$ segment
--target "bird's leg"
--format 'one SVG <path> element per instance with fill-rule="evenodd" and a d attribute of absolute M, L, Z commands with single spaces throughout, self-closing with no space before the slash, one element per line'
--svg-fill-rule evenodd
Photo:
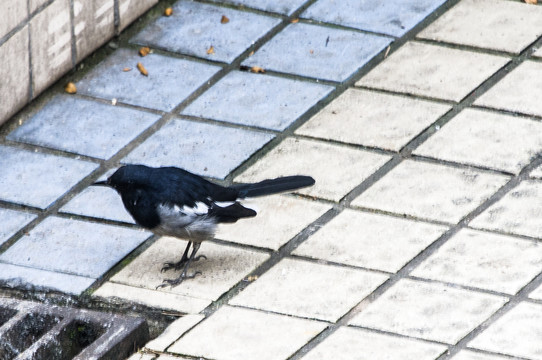
<path fill-rule="evenodd" d="M 197 275 L 201 274 L 201 271 L 197 271 L 191 274 L 187 274 L 187 271 L 191 263 L 202 257 L 202 255 L 195 257 L 196 254 L 200 247 L 201 243 L 195 242 L 191 244 L 193 247 L 192 252 L 185 265 L 179 277 L 175 279 L 165 279 L 161 285 L 157 286 L 157 289 L 163 287 L 170 286 L 174 286 L 178 285 L 184 281 L 182 280 L 195 278 Z"/>
<path fill-rule="evenodd" d="M 161 272 L 163 272 L 167 271 L 171 269 L 178 270 L 182 268 L 186 263 L 189 260 L 188 255 L 189 249 L 192 244 L 193 246 L 193 242 L 189 241 L 187 245 L 180 261 L 176 262 L 168 262 L 164 263 L 163 268 L 162 266 Z M 197 261 L 203 258 L 203 259 L 207 259 L 208 258 L 204 255 L 200 255 L 196 257 L 191 261 Z"/>

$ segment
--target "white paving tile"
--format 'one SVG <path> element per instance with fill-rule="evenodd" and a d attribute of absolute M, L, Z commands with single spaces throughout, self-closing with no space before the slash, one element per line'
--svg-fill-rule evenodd
<path fill-rule="evenodd" d="M 539 135 L 542 131 L 542 122 L 481 110 L 465 109 L 415 150 L 414 154 L 462 163 L 476 165 L 518 174 L 524 166 L 528 164 L 534 156 L 542 151 L 542 139 Z"/>
<path fill-rule="evenodd" d="M 462 229 L 413 271 L 411 275 L 432 279 L 512 294 L 516 293 L 536 276 L 542 269 L 542 247 L 538 242 L 484 232 L 467 229 Z"/>
<path fill-rule="evenodd" d="M 415 42 L 409 42 L 402 47 L 355 84 L 400 92 L 456 101 L 460 101 L 494 73 L 508 62 L 508 58 L 474 52 Z"/>
<path fill-rule="evenodd" d="M 197 314 L 191 315 L 190 314 L 181 317 L 173 322 L 156 338 L 148 342 L 145 346 L 145 348 L 153 350 L 162 352 L 175 341 L 185 333 L 197 324 L 204 319 L 204 315 Z"/>
<path fill-rule="evenodd" d="M 492 354 L 488 354 L 476 352 L 469 350 L 460 350 L 456 355 L 452 357 L 452 360 L 505 360 L 510 358 L 502 356 Z"/>
<path fill-rule="evenodd" d="M 434 284 L 404 279 L 394 285 L 357 315 L 350 323 L 356 325 L 387 331 L 414 337 L 454 344 L 462 338 L 501 307 L 508 299 L 497 296 L 459 289 L 439 284 Z"/>
<path fill-rule="evenodd" d="M 351 205 L 383 210 L 399 214 L 405 214 L 427 219 L 442 221 L 448 223 L 456 223 L 482 203 L 508 181 L 508 177 L 469 169 L 462 169 L 436 164 L 407 160 L 402 162 L 353 201 Z"/>
<path fill-rule="evenodd" d="M 357 266 L 392 272 L 397 271 L 446 231 L 447 227 L 430 224 L 382 215 L 346 209 L 300 245 L 293 253 L 299 255 Z"/>
<path fill-rule="evenodd" d="M 358 89 L 349 89 L 324 108 L 295 132 L 298 134 L 379 148 L 397 151 L 449 110 L 451 106 L 405 97 Z"/>

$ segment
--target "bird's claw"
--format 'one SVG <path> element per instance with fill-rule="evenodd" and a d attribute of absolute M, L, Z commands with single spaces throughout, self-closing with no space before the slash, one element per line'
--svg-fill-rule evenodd
<path fill-rule="evenodd" d="M 161 273 L 165 272 L 172 269 L 177 271 L 181 269 L 185 266 L 188 261 L 188 259 L 184 260 L 182 260 L 176 263 L 174 262 L 166 262 L 164 263 L 162 268 L 161 269 Z M 206 259 L 208 258 L 204 255 L 199 255 L 192 260 L 193 262 L 197 261 L 201 259 Z"/>
<path fill-rule="evenodd" d="M 164 279 L 162 284 L 158 285 L 155 289 L 163 288 L 168 286 L 172 287 L 176 286 L 180 284 L 186 279 L 192 279 L 196 277 L 197 275 L 201 275 L 203 273 L 200 271 L 195 271 L 194 273 L 190 274 L 183 273 L 178 278 L 174 279 Z"/>

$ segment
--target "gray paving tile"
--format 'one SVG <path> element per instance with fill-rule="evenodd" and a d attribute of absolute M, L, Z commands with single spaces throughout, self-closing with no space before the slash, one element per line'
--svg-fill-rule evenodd
<path fill-rule="evenodd" d="M 333 87 L 264 75 L 258 75 L 235 71 L 230 73 L 188 106 L 181 114 L 197 116 L 252 126 L 255 126 L 277 130 L 283 130 L 326 95 L 334 89 Z"/>
<path fill-rule="evenodd" d="M 87 216 L 130 223 L 134 223 L 134 221 L 125 208 L 119 195 L 115 190 L 109 188 L 93 186 L 86 189 L 72 199 L 60 209 L 61 212 Z"/>
<path fill-rule="evenodd" d="M 542 33 L 540 25 L 542 21 L 542 8 L 530 5 L 522 1 L 490 0 L 463 0 L 448 11 L 424 30 L 417 36 L 440 41 L 510 52 L 517 54 L 537 39 Z"/>
<path fill-rule="evenodd" d="M 173 14 L 168 17 L 161 17 L 149 25 L 129 41 L 135 43 L 165 49 L 169 51 L 192 55 L 216 61 L 231 62 L 262 36 L 279 23 L 280 19 L 255 14 L 224 7 L 198 3 L 190 1 L 179 1 L 173 7 Z M 224 14 L 230 21 L 222 25 L 221 19 Z M 215 52 L 210 55 L 207 51 L 212 45 Z"/>
<path fill-rule="evenodd" d="M 177 166 L 200 175 L 223 178 L 265 144 L 272 139 L 273 135 L 257 132 L 177 119 L 173 119 L 122 160 L 126 163 L 141 163 L 151 166 Z"/>
<path fill-rule="evenodd" d="M 55 217 L 48 217 L 39 224 L 24 237 L 19 240 L 0 256 L 0 261 L 16 265 L 94 278 L 99 277 L 150 236 L 148 232 L 114 226 Z"/>
<path fill-rule="evenodd" d="M 318 0 L 301 15 L 304 17 L 346 26 L 368 31 L 377 32 L 399 37 L 403 35 L 411 29 L 442 4 L 446 0 L 399 0 L 377 1 L 341 0 Z"/>
<path fill-rule="evenodd" d="M 391 38 L 301 23 L 291 24 L 269 41 L 252 56 L 242 63 L 248 66 L 259 66 L 265 69 L 294 74 L 315 78 L 336 81 L 344 81 L 381 51 L 391 42 Z"/>
<path fill-rule="evenodd" d="M 305 0 L 217 0 L 217 2 L 228 3 L 239 5 L 244 5 L 252 8 L 259 9 L 264 11 L 273 12 L 290 15 L 292 13 L 304 3 L 307 1 Z"/>
<path fill-rule="evenodd" d="M 51 289 L 70 294 L 78 295 L 94 283 L 96 279 L 92 278 L 57 272 L 49 271 L 22 266 L 0 263 L 0 284 L 7 287 L 28 288 L 42 288 Z"/>
<path fill-rule="evenodd" d="M 454 360 L 505 360 L 510 358 L 502 356 L 491 354 L 487 354 L 466 350 L 462 350 L 458 352 L 459 353 L 451 358 Z"/>
<path fill-rule="evenodd" d="M 93 163 L 18 149 L 4 146 L 0 146 L 0 191 L 0 199 L 37 207 L 45 208 L 99 166 Z"/>
<path fill-rule="evenodd" d="M 171 110 L 186 98 L 218 71 L 220 67 L 155 54 L 151 54 L 143 58 L 139 56 L 135 50 L 120 49 L 108 57 L 81 80 L 77 84 L 78 92 L 108 100 L 117 99 L 122 102 L 129 104 L 167 111 Z M 135 66 L 140 61 L 148 72 L 148 76 L 142 75 Z M 124 68 L 130 68 L 130 71 L 123 71 Z"/>
<path fill-rule="evenodd" d="M 0 246 L 11 236 L 21 228 L 33 220 L 37 216 L 32 214 L 13 210 L 0 208 Z"/>
<path fill-rule="evenodd" d="M 55 98 L 51 101 L 21 126 L 8 135 L 8 139 L 62 150 L 107 160 L 149 126 L 159 119 L 159 116 L 131 109 L 99 103 L 66 95 L 62 95 Z"/>
<path fill-rule="evenodd" d="M 533 55 L 537 57 L 542 57 L 542 47 L 539 47 L 535 52 Z"/>

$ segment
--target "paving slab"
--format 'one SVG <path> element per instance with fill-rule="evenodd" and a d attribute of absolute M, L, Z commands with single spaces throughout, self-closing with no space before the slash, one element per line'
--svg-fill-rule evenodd
<path fill-rule="evenodd" d="M 462 229 L 427 259 L 418 266 L 411 274 L 415 276 L 506 293 L 514 295 L 542 271 L 542 248 L 537 242 L 533 241 L 468 229 Z"/>
<path fill-rule="evenodd" d="M 539 165 L 539 166 L 532 170 L 529 175 L 530 177 L 535 178 L 542 179 L 542 165 Z"/>
<path fill-rule="evenodd" d="M 303 18 L 308 18 L 368 31 L 386 34 L 399 37 L 403 35 L 410 30 L 446 1 L 442 0 L 394 0 L 383 2 L 378 2 L 347 0 L 320 0 L 311 5 L 302 15 Z"/>
<path fill-rule="evenodd" d="M 193 315 L 189 314 L 181 317 L 170 324 L 163 332 L 163 333 L 156 338 L 148 342 L 144 347 L 155 351 L 164 351 L 179 338 L 205 318 L 205 315 Z"/>
<path fill-rule="evenodd" d="M 207 258 L 191 264 L 191 271 L 201 271 L 202 274 L 175 287 L 167 287 L 159 289 L 160 292 L 182 295 L 205 300 L 215 300 L 241 280 L 270 256 L 263 252 L 244 249 L 237 247 L 216 244 L 211 242 L 203 242 L 198 254 L 207 256 Z M 168 271 L 164 273 L 160 271 L 164 263 L 179 260 L 186 246 L 187 242 L 183 240 L 167 237 L 163 237 L 158 240 L 150 247 L 119 272 L 112 277 L 111 281 L 116 283 L 153 290 L 165 280 L 179 277 L 179 272 Z"/>
<path fill-rule="evenodd" d="M 501 307 L 508 299 L 503 297 L 459 289 L 439 284 L 435 284 L 403 279 L 394 285 L 385 293 L 366 307 L 355 317 L 351 320 L 350 324 L 362 326 L 419 338 L 452 344 L 456 343 Z"/>
<path fill-rule="evenodd" d="M 372 269 L 390 272 L 396 272 L 439 237 L 446 231 L 447 227 L 382 215 L 346 209 L 302 243 L 292 254 L 298 255 Z"/>
<path fill-rule="evenodd" d="M 210 305 L 211 301 L 182 295 L 162 292 L 154 289 L 150 289 L 120 284 L 107 281 L 93 293 L 94 297 L 104 298 L 113 303 L 118 299 L 136 303 L 155 308 L 190 314 L 198 313 Z"/>
<path fill-rule="evenodd" d="M 243 202 L 244 205 L 257 211 L 258 215 L 257 217 L 243 219 L 234 224 L 224 224 L 220 225 L 215 238 L 232 242 L 277 250 L 332 207 L 328 205 L 306 200 L 292 196 L 283 196 L 277 195 L 252 199 Z"/>
<path fill-rule="evenodd" d="M 30 213 L 8 209 L 0 208 L 0 246 L 11 237 L 11 236 L 37 217 L 36 215 Z"/>
<path fill-rule="evenodd" d="M 37 207 L 44 209 L 98 167 L 96 164 L 64 157 L 56 156 L 9 147 L 0 145 L 0 187 L 0 199 Z M 43 186 L 44 182 L 48 186 Z"/>
<path fill-rule="evenodd" d="M 540 300 L 542 300 L 542 285 L 539 286 L 529 294 L 529 297 L 533 299 Z"/>
<path fill-rule="evenodd" d="M 533 55 L 537 57 L 542 57 L 542 47 L 539 47 L 535 52 Z"/>
<path fill-rule="evenodd" d="M 173 353 L 210 358 L 218 360 L 250 360 L 254 359 L 267 360 L 279 360 L 286 359 L 302 346 L 326 327 L 325 323 L 250 310 L 223 306 L 206 320 L 186 334 L 168 350 Z"/>
<path fill-rule="evenodd" d="M 332 334 L 303 357 L 304 360 L 328 360 L 326 359 L 345 360 L 369 359 L 376 360 L 403 359 L 431 360 L 435 359 L 447 349 L 447 347 L 439 344 L 432 344 L 405 338 L 348 327 L 340 327 L 337 331 Z"/>
<path fill-rule="evenodd" d="M 505 360 L 510 358 L 502 356 L 491 354 L 491 355 L 483 353 L 476 352 L 468 350 L 461 350 L 454 356 L 450 359 L 457 360 Z"/>
<path fill-rule="evenodd" d="M 59 272 L 50 271 L 22 266 L 13 265 L 0 262 L 0 284 L 7 287 L 22 288 L 27 291 L 48 289 L 58 291 L 69 294 L 79 295 L 94 283 L 97 279 L 84 276 L 81 276 Z"/>
<path fill-rule="evenodd" d="M 149 233 L 141 231 L 109 225 L 73 220 L 50 216 L 44 220 L 29 232 L 28 236 L 21 238 L 0 256 L 0 261 L 11 264 L 46 270 L 72 274 L 96 279 L 108 270 L 149 237 Z"/>
<path fill-rule="evenodd" d="M 274 12 L 282 14 L 290 15 L 307 0 L 218 0 L 217 2 L 227 3 L 239 5 L 270 12 Z"/>
<path fill-rule="evenodd" d="M 520 65 L 484 94 L 480 98 L 475 101 L 475 105 L 479 105 L 537 116 L 542 116 L 542 104 L 531 94 L 539 92 L 542 87 L 542 62 L 526 61 Z"/>
<path fill-rule="evenodd" d="M 408 42 L 355 84 L 375 88 L 459 102 L 498 70 L 511 60 L 504 57 L 416 42 Z"/>
<path fill-rule="evenodd" d="M 522 182 L 503 197 L 470 222 L 471 227 L 490 230 L 495 230 L 513 234 L 529 236 L 539 238 L 542 236 L 542 206 L 541 202 L 542 196 L 542 182 L 534 180 L 527 180 Z"/>
<path fill-rule="evenodd" d="M 326 265 L 300 260 L 286 258 L 282 260 L 252 283 L 229 302 L 231 304 L 308 318 L 324 320 L 335 322 L 387 279 L 386 275 L 372 272 L 331 265 Z"/>
<path fill-rule="evenodd" d="M 405 145 L 444 114 L 452 108 L 450 106 L 422 100 L 370 91 L 350 88 L 314 116 L 296 131 L 297 134 L 360 145 L 382 148 L 388 150 L 398 151 Z"/>
<path fill-rule="evenodd" d="M 299 190 L 299 193 L 331 200 L 338 201 L 345 195 L 388 161 L 391 157 L 367 151 L 316 141 L 291 138 L 287 138 L 234 180 L 238 182 L 254 182 L 276 177 L 290 175 L 310 175 L 315 178 L 316 184 L 310 188 Z"/>
<path fill-rule="evenodd" d="M 111 157 L 143 131 L 159 119 L 159 116 L 132 109 L 109 105 L 66 95 L 62 95 L 53 99 L 22 125 L 8 135 L 8 139 L 66 151 L 103 159 L 107 159 Z"/>
<path fill-rule="evenodd" d="M 522 302 L 505 314 L 492 324 L 479 335 L 467 344 L 469 347 L 491 351 L 509 355 L 532 359 L 542 359 L 542 306 L 539 304 L 534 304 L 526 302 Z"/>
<path fill-rule="evenodd" d="M 416 149 L 413 153 L 419 155 L 445 160 L 491 168 L 517 174 L 539 153 L 542 152 L 542 139 L 538 134 L 542 133 L 542 122 L 494 112 L 470 109 L 465 109 L 456 116 Z"/>
<path fill-rule="evenodd" d="M 150 166 L 174 166 L 183 168 L 199 175 L 220 178 L 224 178 L 233 170 L 273 138 L 275 136 L 267 133 L 185 120 L 181 119 L 173 119 L 122 159 L 123 163 L 131 163 L 144 164 Z"/>
<path fill-rule="evenodd" d="M 421 32 L 419 37 L 462 45 L 467 45 L 519 54 L 524 49 L 537 39 L 542 34 L 542 30 L 539 25 L 542 21 L 542 8 L 521 2 L 501 0 L 467 0 L 460 2 Z"/>
<path fill-rule="evenodd" d="M 469 169 L 463 169 L 437 164 L 409 160 L 405 160 L 378 181 L 353 201 L 351 205 L 381 210 L 449 223 L 456 223 L 487 199 L 510 179 L 506 176 Z"/>
<path fill-rule="evenodd" d="M 280 19 L 232 9 L 227 7 L 223 7 L 189 1 L 179 1 L 174 4 L 172 15 L 168 17 L 161 17 L 147 26 L 138 34 L 129 41 L 133 43 L 164 49 L 173 52 L 191 55 L 211 60 L 230 63 L 279 23 Z M 230 22 L 221 23 L 222 16 L 226 16 Z M 208 51 L 212 45 L 214 52 Z"/>
<path fill-rule="evenodd" d="M 94 186 L 87 188 L 77 195 L 59 210 L 60 212 L 86 216 L 123 222 L 130 223 L 135 223 L 133 219 L 124 207 L 122 200 L 116 191 L 110 188 Z"/>
<path fill-rule="evenodd" d="M 265 75 L 258 75 L 244 72 L 232 71 L 183 110 L 181 114 L 195 116 L 245 125 L 266 128 L 276 130 L 284 130 L 315 104 L 332 91 L 334 87 Z"/>
<path fill-rule="evenodd" d="M 246 66 L 258 66 L 269 70 L 321 79 L 341 82 L 346 80 L 355 72 L 390 44 L 392 40 L 386 37 L 302 23 L 296 23 L 289 25 L 264 45 L 253 55 L 242 63 Z"/>
<path fill-rule="evenodd" d="M 145 107 L 158 110 L 169 111 L 177 106 L 218 71 L 221 67 L 157 54 L 150 54 L 143 58 L 139 56 L 136 50 L 120 49 L 108 57 L 91 71 L 76 84 L 79 93 L 92 96 L 110 101 L 114 99 L 127 104 Z M 140 61 L 148 72 L 148 76 L 144 76 L 136 67 Z"/>

